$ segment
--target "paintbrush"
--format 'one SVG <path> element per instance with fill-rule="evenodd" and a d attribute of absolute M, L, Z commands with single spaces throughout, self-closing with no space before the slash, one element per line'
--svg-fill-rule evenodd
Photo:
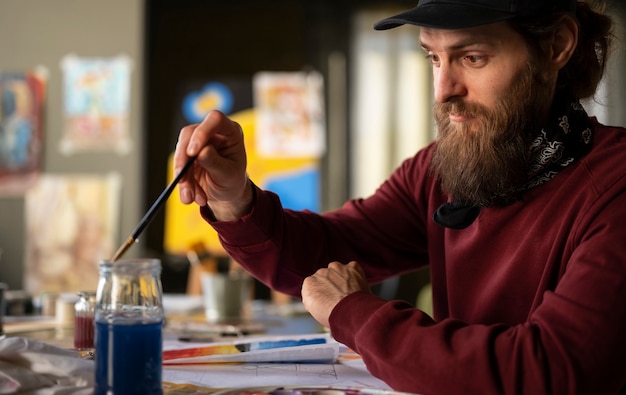
<path fill-rule="evenodd" d="M 187 161 L 184 166 L 176 176 L 170 183 L 161 193 L 146 213 L 130 236 L 128 238 L 119 248 L 111 259 L 111 262 L 115 262 L 137 241 L 139 236 L 151 221 L 158 210 L 166 201 L 187 170 L 191 167 L 196 157 L 194 156 Z"/>

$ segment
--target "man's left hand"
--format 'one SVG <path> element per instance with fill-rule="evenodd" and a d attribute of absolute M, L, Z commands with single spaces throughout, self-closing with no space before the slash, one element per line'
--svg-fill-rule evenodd
<path fill-rule="evenodd" d="M 306 278 L 303 283 L 301 292 L 304 305 L 311 315 L 319 322 L 326 327 L 329 327 L 329 316 L 336 305 L 345 297 L 352 293 L 359 291 L 371 292 L 367 282 L 365 274 L 362 268 L 355 260 L 346 265 L 336 262 L 330 263 L 327 268 L 320 269 L 314 274 Z"/>

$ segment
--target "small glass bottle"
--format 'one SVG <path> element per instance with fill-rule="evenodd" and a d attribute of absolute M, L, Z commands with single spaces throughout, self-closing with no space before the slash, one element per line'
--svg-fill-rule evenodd
<path fill-rule="evenodd" d="M 103 260 L 98 268 L 100 276 L 97 290 L 95 316 L 95 395 L 162 394 L 162 351 L 164 312 L 162 304 L 161 265 L 159 259 L 129 259 L 112 262 Z"/>
<path fill-rule="evenodd" d="M 74 304 L 74 348 L 78 350 L 90 350 L 94 348 L 94 336 L 95 330 L 94 326 L 96 294 L 95 292 L 78 292 L 79 300 Z"/>

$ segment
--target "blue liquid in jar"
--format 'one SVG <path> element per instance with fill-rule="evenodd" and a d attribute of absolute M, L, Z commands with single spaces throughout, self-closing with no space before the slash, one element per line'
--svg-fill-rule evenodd
<path fill-rule="evenodd" d="M 162 322 L 140 323 L 127 322 L 112 324 L 105 322 L 96 322 L 95 349 L 95 395 L 115 394 L 114 395 L 162 394 Z"/>

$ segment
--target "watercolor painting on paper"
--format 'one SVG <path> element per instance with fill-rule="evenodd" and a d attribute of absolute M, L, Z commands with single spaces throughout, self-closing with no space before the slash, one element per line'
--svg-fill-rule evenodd
<path fill-rule="evenodd" d="M 320 157 L 325 151 L 325 133 L 323 87 L 323 78 L 319 72 L 259 72 L 254 77 L 254 106 L 257 112 L 256 131 L 256 144 L 259 155 L 269 157 Z"/>
<path fill-rule="evenodd" d="M 105 175 L 42 175 L 35 186 L 27 192 L 25 204 L 26 230 L 26 249 L 24 289 L 35 295 L 45 292 L 62 293 L 95 290 L 99 276 L 98 265 L 100 260 L 109 258 L 113 253 L 119 222 L 121 177 L 117 172 Z"/>
<path fill-rule="evenodd" d="M 43 144 L 43 112 L 46 82 L 46 74 L 43 70 L 32 72 L 6 72 L 0 73 L 0 195 L 21 195 L 34 184 L 41 167 Z"/>
<path fill-rule="evenodd" d="M 64 113 L 64 126 L 63 137 L 60 143 L 60 149 L 62 153 L 67 154 L 89 151 L 111 151 L 123 154 L 130 150 L 129 122 L 130 112 L 131 60 L 125 56 L 120 56 L 109 58 L 86 58 L 70 55 L 64 58 L 62 62 L 63 75 Z"/>

